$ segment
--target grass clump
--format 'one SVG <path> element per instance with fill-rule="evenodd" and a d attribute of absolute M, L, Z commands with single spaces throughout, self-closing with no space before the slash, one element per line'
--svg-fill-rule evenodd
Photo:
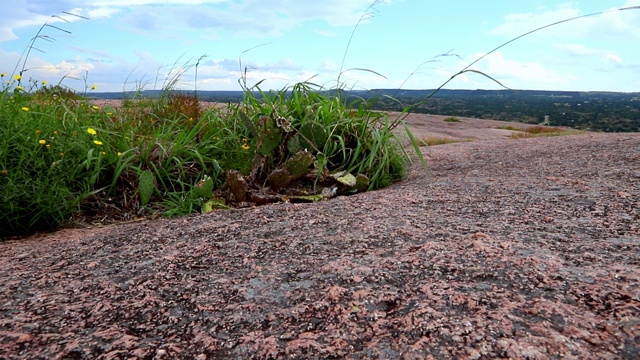
<path fill-rule="evenodd" d="M 449 144 L 454 143 L 465 142 L 469 140 L 462 140 L 443 137 L 424 137 L 418 139 L 418 142 L 421 147 L 424 146 L 432 146 Z"/>
<path fill-rule="evenodd" d="M 54 229 L 68 222 L 92 219 L 98 215 L 113 220 L 127 220 L 140 216 L 156 214 L 176 216 L 214 208 L 226 208 L 281 201 L 311 201 L 360 191 L 377 189 L 405 176 L 408 157 L 389 128 L 386 115 L 371 111 L 363 105 L 353 110 L 339 97 L 326 96 L 312 84 L 302 83 L 281 91 L 265 93 L 258 88 L 247 91 L 243 102 L 222 107 L 203 107 L 194 95 L 167 90 L 159 99 L 128 100 L 121 107 L 99 106 L 81 96 L 72 96 L 40 87 L 25 91 L 19 74 L 7 82 L 3 73 L 3 87 L 0 92 L 0 190 L 3 201 L 0 205 L 0 236 L 23 235 L 36 231 Z"/>
<path fill-rule="evenodd" d="M 245 94 L 242 102 L 221 107 L 203 107 L 196 95 L 173 90 L 183 72 L 179 71 L 165 83 L 161 96 L 157 99 L 127 98 L 117 107 L 92 103 L 84 94 L 80 95 L 61 85 L 50 86 L 32 79 L 25 81 L 26 63 L 35 42 L 48 27 L 68 33 L 47 23 L 54 18 L 67 21 L 55 14 L 43 25 L 27 47 L 12 75 L 2 74 L 0 93 L 0 182 L 0 225 L 0 237 L 28 234 L 40 230 L 52 230 L 68 222 L 102 220 L 127 220 L 146 215 L 172 216 L 282 201 L 314 201 L 383 187 L 405 176 L 409 157 L 392 131 L 395 127 L 386 115 L 371 111 L 365 103 L 352 107 L 341 95 L 341 84 L 338 76 L 338 89 L 327 91 L 312 83 L 300 83 L 279 91 L 263 92 L 258 85 L 248 89 L 245 76 L 239 80 Z M 364 19 L 377 0 L 365 12 Z"/>
<path fill-rule="evenodd" d="M 524 129 L 520 129 L 509 126 L 504 126 L 499 129 L 513 130 L 515 131 L 510 137 L 514 139 L 529 138 L 540 137 L 561 136 L 579 134 L 583 132 L 579 130 L 563 128 L 556 127 L 534 126 Z"/>
<path fill-rule="evenodd" d="M 504 125 L 506 126 L 500 126 L 496 128 L 498 129 L 514 131 L 523 131 L 523 129 L 522 128 L 518 128 L 508 125 Z"/>
<path fill-rule="evenodd" d="M 3 87 L 0 92 L 0 196 L 3 200 L 0 204 L 0 235 L 22 233 L 26 231 L 52 228 L 62 222 L 77 208 L 81 198 L 78 194 L 88 195 L 95 190 L 94 183 L 99 183 L 104 168 L 117 157 L 103 136 L 95 132 L 97 112 L 92 108 L 62 97 L 38 97 L 24 92 L 20 74 L 4 82 L 7 75 L 2 73 Z"/>
<path fill-rule="evenodd" d="M 461 120 L 456 117 L 448 117 L 443 120 L 444 121 L 450 123 L 457 123 L 462 122 Z"/>

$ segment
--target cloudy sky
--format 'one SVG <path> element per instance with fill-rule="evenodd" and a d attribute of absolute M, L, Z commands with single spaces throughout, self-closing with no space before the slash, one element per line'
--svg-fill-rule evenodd
<path fill-rule="evenodd" d="M 23 77 L 63 84 L 79 91 L 96 84 L 99 91 L 115 91 L 162 88 L 168 79 L 181 72 L 178 88 L 204 90 L 241 90 L 238 80 L 244 73 L 248 86 L 262 80 L 262 89 L 275 89 L 308 80 L 328 88 L 335 87 L 341 70 L 341 82 L 349 88 L 361 89 L 384 88 L 426 89 L 437 87 L 477 58 L 501 44 L 528 31 L 560 20 L 615 8 L 640 6 L 640 0 L 580 1 L 534 0 L 521 1 L 507 0 L 390 0 L 373 2 L 369 0 L 325 0 L 321 1 L 281 0 L 0 0 L 11 5 L 0 10 L 0 71 L 10 75 L 24 68 Z M 640 8 L 624 11 L 614 11 L 561 24 L 535 33 L 508 45 L 474 65 L 472 69 L 484 72 L 511 88 L 520 89 L 640 92 Z M 452 89 L 495 89 L 497 85 L 481 76 L 468 73 L 454 79 L 445 87 Z M 23 53 L 44 23 L 50 24 L 42 29 L 25 64 Z M 345 50 L 357 23 L 357 27 L 345 57 Z M 83 19 L 62 12 L 82 15 Z"/>

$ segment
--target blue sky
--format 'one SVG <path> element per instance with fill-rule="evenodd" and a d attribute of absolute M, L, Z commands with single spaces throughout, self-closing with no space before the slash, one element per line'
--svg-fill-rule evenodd
<path fill-rule="evenodd" d="M 177 88 L 194 89 L 196 78 L 198 90 L 241 90 L 238 80 L 244 68 L 249 86 L 261 80 L 263 89 L 276 89 L 306 80 L 328 87 L 335 87 L 350 36 L 360 20 L 342 69 L 363 68 L 380 73 L 352 70 L 344 72 L 340 79 L 346 87 L 358 89 L 387 88 L 428 89 L 437 87 L 471 62 L 504 42 L 535 28 L 567 18 L 615 8 L 640 6 L 640 0 L 599 1 L 501 0 L 395 0 L 379 1 L 371 8 L 372 0 L 326 0 L 322 1 L 272 0 L 11 0 L 11 5 L 0 10 L 0 72 L 12 74 L 26 47 L 45 21 L 70 33 L 46 26 L 42 33 L 56 41 L 38 40 L 28 59 L 23 77 L 60 83 L 79 91 L 96 84 L 99 92 L 162 88 L 167 79 L 181 72 Z M 493 77 L 511 89 L 640 92 L 640 9 L 610 12 L 554 26 L 521 39 L 499 50 L 472 67 Z M 496 89 L 497 85 L 481 76 L 468 73 L 455 78 L 445 87 L 452 89 Z M 89 20 L 62 14 L 63 10 L 81 15 Z M 457 56 L 437 56 L 449 52 Z M 61 15 L 65 22 L 50 15 Z"/>

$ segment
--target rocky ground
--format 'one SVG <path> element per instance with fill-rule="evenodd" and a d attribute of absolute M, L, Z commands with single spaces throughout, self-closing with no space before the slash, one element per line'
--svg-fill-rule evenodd
<path fill-rule="evenodd" d="M 169 220 L 158 220 L 63 231 L 0 243 L 0 358 L 9 359 L 281 359 L 373 358 L 388 359 L 640 359 L 640 134 L 587 134 L 562 137 L 513 140 L 485 125 L 493 137 L 423 149 L 432 170 L 430 178 L 415 163 L 409 179 L 382 190 L 311 204 L 276 204 Z M 478 120 L 443 126 L 440 132 Z"/>

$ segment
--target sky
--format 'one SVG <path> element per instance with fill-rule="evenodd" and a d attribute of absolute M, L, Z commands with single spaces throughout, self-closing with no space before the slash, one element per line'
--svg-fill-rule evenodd
<path fill-rule="evenodd" d="M 500 84 L 512 89 L 575 91 L 602 91 L 639 92 L 640 87 L 640 0 L 580 1 L 534 0 L 388 0 L 384 1 L 354 0 L 0 0 L 0 73 L 6 73 L 5 80 L 22 71 L 23 79 L 64 85 L 82 93 L 95 85 L 97 91 L 114 92 L 161 89 L 171 84 L 182 90 L 242 90 L 241 83 L 249 87 L 259 83 L 262 90 L 281 89 L 299 82 L 309 81 L 323 88 L 372 89 L 434 89 L 445 83 L 447 89 L 500 89 Z M 504 43 L 534 29 L 559 21 L 601 11 L 607 12 L 546 28 L 517 40 L 492 53 L 468 68 L 486 74 L 496 81 L 475 72 L 467 72 L 451 78 L 477 59 Z M 638 7 L 620 12 L 615 8 Z"/>

